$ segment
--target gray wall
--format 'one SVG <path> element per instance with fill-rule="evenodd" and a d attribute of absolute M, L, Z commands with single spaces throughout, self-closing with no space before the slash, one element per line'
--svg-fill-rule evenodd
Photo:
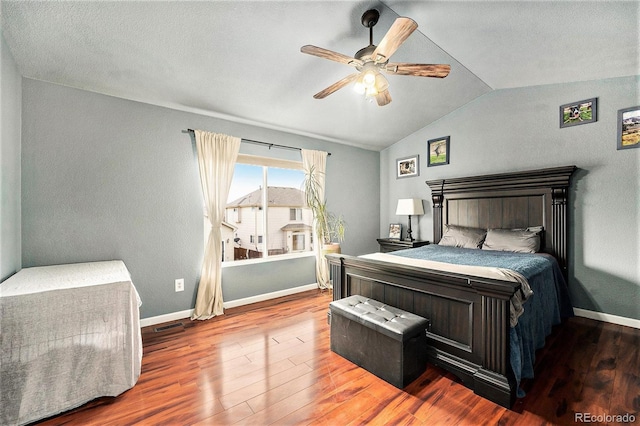
<path fill-rule="evenodd" d="M 329 207 L 345 216 L 348 225 L 347 238 L 343 245 L 343 253 L 360 254 L 375 250 L 379 223 L 379 153 L 281 132 L 112 97 L 23 78 L 22 121 L 22 261 L 24 267 L 40 265 L 114 259 L 124 259 L 143 301 L 140 317 L 145 318 L 193 308 L 203 252 L 203 208 L 197 164 L 191 138 L 183 129 L 192 128 L 230 134 L 239 137 L 331 152 L 327 167 L 327 194 Z M 304 258 L 273 263 L 225 268 L 223 272 L 223 292 L 226 302 L 315 282 L 313 259 Z M 288 157 L 293 152 L 243 145 L 242 152 Z M 185 292 L 174 293 L 175 278 L 185 278 Z M 344 180 L 358 191 L 344 191 Z"/>
<path fill-rule="evenodd" d="M 6 279 L 21 268 L 21 156 L 20 139 L 21 115 L 21 96 L 22 88 L 21 77 L 13 58 L 0 31 L 0 68 L 0 161 L 1 165 L 0 180 L 0 281 Z"/>
<path fill-rule="evenodd" d="M 616 151 L 616 121 L 618 109 L 640 105 L 640 76 L 615 79 L 494 91 L 481 97 L 381 152 L 381 212 L 380 235 L 385 235 L 391 222 L 406 222 L 406 217 L 395 217 L 395 206 L 398 198 L 418 197 L 425 200 L 426 214 L 419 219 L 419 237 L 432 239 L 432 212 L 429 189 L 425 184 L 425 180 L 522 170 L 575 164 L 581 169 L 575 175 L 571 191 L 570 290 L 576 307 L 640 320 L 640 149 Z M 559 105 L 594 97 L 598 97 L 598 120 L 594 123 L 559 129 Z M 426 140 L 451 135 L 451 164 L 426 168 Z M 396 180 L 394 172 L 396 158 L 420 153 L 421 172 L 419 177 Z"/>

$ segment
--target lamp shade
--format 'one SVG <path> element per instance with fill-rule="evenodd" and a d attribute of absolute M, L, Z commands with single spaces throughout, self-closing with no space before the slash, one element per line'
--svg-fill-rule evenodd
<path fill-rule="evenodd" d="M 396 215 L 420 215 L 424 214 L 423 203 L 421 199 L 399 199 L 397 204 Z"/>

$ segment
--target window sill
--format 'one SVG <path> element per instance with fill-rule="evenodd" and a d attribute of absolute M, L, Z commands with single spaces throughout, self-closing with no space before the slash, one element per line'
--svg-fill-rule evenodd
<path fill-rule="evenodd" d="M 302 252 L 288 255 L 278 256 L 273 256 L 266 258 L 261 258 L 251 259 L 229 262 L 222 262 L 222 268 L 238 267 L 238 266 L 259 264 L 264 263 L 276 262 L 315 256 L 315 252 Z"/>

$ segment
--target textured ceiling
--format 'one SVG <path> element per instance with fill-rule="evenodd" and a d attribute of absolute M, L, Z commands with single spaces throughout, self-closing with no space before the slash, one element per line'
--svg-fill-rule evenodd
<path fill-rule="evenodd" d="M 640 74 L 640 1 L 497 1 L 387 1 L 383 2 L 321 1 L 209 1 L 137 2 L 129 1 L 35 2 L 2 0 L 2 32 L 23 76 L 107 94 L 378 150 L 383 149 L 491 90 L 619 77 Z M 451 64 L 451 74 L 445 79 L 399 76 L 389 76 L 392 103 L 381 108 L 366 101 L 347 86 L 321 101 L 311 96 L 354 71 L 348 66 L 300 53 L 300 47 L 309 43 L 351 56 L 368 43 L 368 30 L 359 23 L 362 13 L 373 6 L 381 12 L 381 19 L 374 29 L 374 44 L 378 43 L 398 15 L 412 17 L 420 26 L 390 59 L 395 62 L 440 63 Z"/>

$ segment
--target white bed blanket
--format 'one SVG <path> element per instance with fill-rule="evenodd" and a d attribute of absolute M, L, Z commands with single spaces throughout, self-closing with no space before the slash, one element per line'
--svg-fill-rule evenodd
<path fill-rule="evenodd" d="M 60 413 L 102 396 L 116 396 L 134 386 L 140 375 L 142 348 L 139 317 L 140 299 L 125 265 L 121 260 L 27 268 L 0 284 L 0 424 L 25 424 Z"/>

